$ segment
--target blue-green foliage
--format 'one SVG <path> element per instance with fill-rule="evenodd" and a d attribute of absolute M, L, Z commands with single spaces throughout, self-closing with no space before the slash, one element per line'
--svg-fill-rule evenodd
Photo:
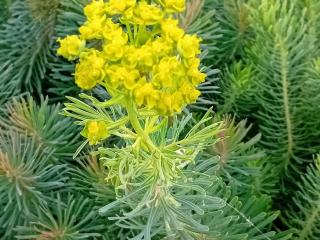
<path fill-rule="evenodd" d="M 25 225 L 29 220 L 30 214 L 39 212 L 41 208 L 46 206 L 50 203 L 55 201 L 50 193 L 55 192 L 65 186 L 68 168 L 66 164 L 52 164 L 52 151 L 49 149 L 43 149 L 40 143 L 38 145 L 36 138 L 30 138 L 26 135 L 17 133 L 8 129 L 7 132 L 1 135 L 0 140 L 0 204 L 0 237 L 3 239 L 11 239 L 14 235 L 14 228 L 18 225 Z"/>
<path fill-rule="evenodd" d="M 319 165 L 312 162 L 313 154 L 320 152 L 320 1 L 313 0 L 188 0 L 186 12 L 178 16 L 181 20 L 181 25 L 189 33 L 195 33 L 201 36 L 203 53 L 201 70 L 207 74 L 207 81 L 199 87 L 202 93 L 199 102 L 185 112 L 197 111 L 197 114 L 172 118 L 179 123 L 167 122 L 160 135 L 153 135 L 153 142 L 170 141 L 183 136 L 197 123 L 196 136 L 212 133 L 208 122 L 202 120 L 202 112 L 213 105 L 218 114 L 211 120 L 222 126 L 214 140 L 199 152 L 199 142 L 195 141 L 184 148 L 191 148 L 199 153 L 192 163 L 181 168 L 182 177 L 165 189 L 166 195 L 153 205 L 155 195 L 163 192 L 154 181 L 147 179 L 139 186 L 133 176 L 144 177 L 138 173 L 129 176 L 119 170 L 116 174 L 130 181 L 131 193 L 121 196 L 122 186 L 115 188 L 114 182 L 106 180 L 113 163 L 120 161 L 131 164 L 136 160 L 128 149 L 122 154 L 128 143 L 114 136 L 101 147 L 114 150 L 113 155 L 105 152 L 104 161 L 99 161 L 97 155 L 90 147 L 83 148 L 83 154 L 79 155 L 77 149 L 81 145 L 80 130 L 71 120 L 60 115 L 60 104 L 49 104 L 81 93 L 74 81 L 75 62 L 68 62 L 56 55 L 57 38 L 78 33 L 78 28 L 85 20 L 82 8 L 91 0 L 2 0 L 0 6 L 0 239 L 145 239 L 201 239 L 238 240 L 287 239 L 308 240 L 319 239 L 320 231 L 319 223 Z M 98 88 L 88 93 L 100 100 L 109 98 Z M 81 117 L 84 110 L 92 108 L 88 97 L 82 103 L 83 108 L 76 113 Z M 109 114 L 114 118 L 122 117 L 122 109 L 113 109 Z M 281 207 L 281 224 L 275 221 L 280 213 L 271 209 Z M 94 109 L 94 113 L 103 114 L 105 109 Z M 293 237 L 287 232 L 281 230 L 293 228 Z M 33 99 L 28 94 L 18 97 L 13 97 L 26 92 L 33 94 Z M 170 153 L 178 158 L 180 153 L 174 151 Z M 306 160 L 311 163 L 306 169 Z M 41 95 L 50 94 L 47 99 Z"/>

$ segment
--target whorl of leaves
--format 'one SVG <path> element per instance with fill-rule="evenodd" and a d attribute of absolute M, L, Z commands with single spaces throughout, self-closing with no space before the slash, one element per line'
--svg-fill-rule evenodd
<path fill-rule="evenodd" d="M 16 228 L 17 234 L 16 238 L 19 239 L 35 240 L 42 239 L 52 239 L 71 240 L 90 239 L 95 240 L 102 239 L 102 234 L 100 234 L 106 228 L 98 219 L 97 211 L 94 210 L 92 202 L 82 196 L 75 195 L 75 196 L 68 194 L 67 196 L 61 195 L 55 196 L 56 201 L 48 206 L 42 207 L 38 214 L 31 214 L 29 222 L 26 226 L 20 226 Z"/>
<path fill-rule="evenodd" d="M 17 0 L 10 5 L 10 17 L 4 25 L 0 29 L 0 33 L 1 37 L 0 42 L 0 66 L 6 64 L 7 64 L 9 70 L 1 76 L 0 83 L 4 83 L 11 82 L 15 84 L 16 89 L 20 92 L 29 91 L 40 95 L 42 90 L 48 63 L 48 56 L 50 45 L 50 38 L 52 33 L 55 20 L 55 11 L 50 15 L 44 15 L 49 11 L 42 13 L 46 8 L 42 9 L 38 9 L 35 2 L 52 2 L 47 7 L 53 10 L 52 3 L 57 1 L 52 1 L 46 0 L 44 1 L 36 0 L 29 1 Z"/>
<path fill-rule="evenodd" d="M 293 205 L 289 206 L 285 213 L 285 218 L 282 218 L 288 227 L 294 229 L 294 235 L 292 239 L 303 240 L 315 240 L 319 239 L 320 231 L 320 223 L 319 225 L 320 216 L 320 155 L 314 164 L 312 164 L 309 166 L 305 175 L 301 176 L 301 180 L 298 182 L 298 190 L 295 194 L 293 198 Z"/>
<path fill-rule="evenodd" d="M 16 97 L 6 104 L 2 117 L 0 117 L 0 126 L 5 132 L 9 129 L 13 129 L 18 132 L 25 133 L 36 140 L 36 142 L 45 148 L 47 147 L 53 150 L 53 155 L 56 160 L 69 160 L 78 147 L 78 133 L 77 128 L 69 118 L 66 118 L 60 115 L 61 108 L 59 104 L 55 105 L 49 105 L 47 97 L 46 99 L 41 96 L 40 104 L 37 104 L 35 100 L 30 96 L 19 96 L 21 97 Z"/>
<path fill-rule="evenodd" d="M 50 150 L 44 150 L 42 146 L 36 143 L 36 140 L 31 138 L 26 135 L 17 133 L 9 130 L 5 133 L 1 134 L 0 139 L 0 228 L 0 237 L 2 231 L 4 239 L 8 239 L 12 236 L 14 227 L 18 225 L 23 225 L 27 222 L 28 218 L 31 213 L 39 212 L 41 207 L 45 206 L 54 200 L 49 192 L 60 190 L 65 184 L 66 179 L 66 173 L 68 169 L 66 165 L 55 165 L 51 164 L 51 157 Z"/>

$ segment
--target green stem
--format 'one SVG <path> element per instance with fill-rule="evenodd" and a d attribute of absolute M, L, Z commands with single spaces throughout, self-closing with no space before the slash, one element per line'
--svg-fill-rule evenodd
<path fill-rule="evenodd" d="M 137 134 L 138 135 L 142 138 L 144 142 L 147 146 L 150 151 L 154 151 L 158 149 L 157 148 L 154 144 L 150 138 L 150 137 L 143 129 L 139 121 L 137 113 L 137 110 L 133 102 L 129 100 L 127 104 L 127 108 L 128 116 L 132 126 Z"/>
<path fill-rule="evenodd" d="M 131 28 L 129 24 L 126 24 L 127 32 L 129 37 L 129 41 L 132 43 L 134 42 L 134 38 L 132 33 Z"/>
<path fill-rule="evenodd" d="M 287 60 L 287 51 L 285 50 L 283 42 L 281 40 L 280 44 L 281 64 L 281 74 L 282 84 L 283 98 L 284 108 L 285 120 L 287 131 L 287 140 L 288 144 L 287 151 L 287 155 L 285 163 L 286 170 L 290 162 L 290 160 L 293 155 L 293 144 L 292 123 L 290 110 L 289 101 L 289 96 L 288 89 L 289 87 L 287 70 L 288 68 L 286 60 Z"/>

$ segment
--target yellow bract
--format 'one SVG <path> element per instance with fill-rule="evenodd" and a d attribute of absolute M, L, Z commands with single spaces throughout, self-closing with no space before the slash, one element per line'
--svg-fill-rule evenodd
<path fill-rule="evenodd" d="M 125 93 L 128 89 L 130 91 L 134 88 L 136 83 L 140 76 L 139 71 L 133 68 L 126 66 L 114 65 L 110 65 L 112 66 L 107 67 L 105 72 L 107 77 L 106 76 L 105 83 L 108 85 L 106 86 L 110 86 L 114 89 L 120 89 L 124 91 Z"/>
<path fill-rule="evenodd" d="M 88 20 L 79 28 L 80 36 L 68 36 L 63 40 L 59 40 L 61 46 L 57 53 L 71 60 L 80 57 L 80 61 L 77 65 L 75 75 L 76 82 L 79 87 L 86 90 L 95 87 L 98 83 L 105 87 L 113 97 L 122 96 L 135 102 L 138 107 L 146 107 L 157 112 L 161 115 L 170 115 L 180 112 L 184 106 L 195 102 L 200 94 L 196 87 L 205 80 L 205 74 L 200 71 L 200 39 L 195 35 L 188 35 L 179 25 L 179 21 L 175 19 L 173 13 L 182 12 L 185 8 L 185 0 L 159 0 L 155 1 L 117 0 L 104 1 L 100 0 L 94 0 L 83 10 Z M 85 41 L 94 40 L 95 49 L 84 47 Z"/>
<path fill-rule="evenodd" d="M 100 17 L 102 18 L 97 18 L 87 21 L 84 25 L 79 28 L 80 36 L 84 39 L 88 40 L 97 39 L 102 39 L 103 37 L 103 29 L 106 23 L 106 18 L 104 17 Z"/>
<path fill-rule="evenodd" d="M 200 48 L 199 43 L 200 45 L 200 40 L 197 36 L 193 35 L 185 35 L 183 38 L 179 39 L 178 44 L 178 50 L 181 55 L 185 58 L 190 59 L 188 58 L 193 58 L 198 54 L 200 53 Z"/>
<path fill-rule="evenodd" d="M 128 11 L 127 12 L 124 16 L 124 20 L 129 22 L 133 24 L 144 25 L 153 25 L 158 23 L 163 17 L 163 13 L 160 8 L 155 5 L 150 5 L 144 1 L 141 1 L 133 8 Z"/>
<path fill-rule="evenodd" d="M 105 9 L 107 14 L 111 16 L 119 14 L 123 14 L 126 10 L 131 8 L 135 6 L 136 2 L 136 0 L 110 0 L 106 5 Z"/>
<path fill-rule="evenodd" d="M 81 88 L 87 90 L 91 89 L 97 85 L 98 83 L 102 82 L 105 76 L 104 70 L 105 60 L 102 56 L 102 54 L 96 50 L 91 50 L 82 54 L 79 62 L 76 67 L 75 78 L 76 84 Z"/>
<path fill-rule="evenodd" d="M 179 12 L 183 12 L 185 9 L 185 0 L 163 0 L 162 3 L 163 1 L 163 6 L 165 7 L 167 11 L 172 13 Z"/>
<path fill-rule="evenodd" d="M 176 90 L 179 86 L 181 83 L 182 78 L 185 76 L 185 69 L 182 63 L 175 57 L 166 57 L 162 59 L 161 60 L 158 65 L 156 65 L 155 64 L 153 74 L 154 72 L 153 84 L 159 88 L 167 89 L 167 92 L 171 92 Z"/>
<path fill-rule="evenodd" d="M 101 141 L 109 137 L 110 135 L 110 134 L 108 130 L 107 125 L 104 121 L 100 121 L 92 120 L 87 122 L 84 129 L 81 134 L 85 137 L 88 138 L 90 146 L 91 145 L 95 145 L 99 143 Z"/>
<path fill-rule="evenodd" d="M 184 35 L 184 31 L 178 25 L 179 21 L 171 18 L 167 19 L 166 19 L 161 22 L 161 28 L 163 32 L 163 34 L 174 41 L 179 41 Z"/>
<path fill-rule="evenodd" d="M 68 36 L 62 40 L 60 39 L 57 40 L 60 44 L 61 45 L 57 53 L 65 58 L 66 58 L 69 60 L 73 60 L 77 59 L 82 51 L 84 50 L 85 46 L 85 41 L 81 40 L 80 39 L 79 37 L 75 35 L 70 35 L 72 36 Z"/>
<path fill-rule="evenodd" d="M 103 0 L 94 0 L 84 8 L 84 12 L 86 16 L 89 20 L 94 20 L 92 19 L 100 18 L 104 15 L 105 11 L 105 4 Z"/>

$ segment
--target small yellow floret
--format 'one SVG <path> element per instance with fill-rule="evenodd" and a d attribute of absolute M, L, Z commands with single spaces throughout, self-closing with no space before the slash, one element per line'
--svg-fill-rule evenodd
<path fill-rule="evenodd" d="M 57 52 L 58 54 L 69 60 L 74 60 L 79 57 L 80 53 L 84 50 L 85 46 L 85 41 L 80 39 L 79 37 L 75 35 L 70 35 L 72 36 L 67 36 L 66 38 L 56 40 L 60 43 L 60 47 Z"/>
<path fill-rule="evenodd" d="M 191 58 L 187 60 L 187 70 L 188 68 L 187 74 L 191 79 L 192 84 L 196 86 L 204 82 L 207 75 L 199 71 L 200 61 L 200 59 L 198 58 Z"/>
<path fill-rule="evenodd" d="M 166 56 L 171 55 L 174 49 L 173 42 L 168 40 L 168 39 L 161 37 L 149 42 L 148 43 L 149 46 L 151 46 L 151 50 L 153 55 L 154 56 L 158 59 L 159 59 Z"/>
<path fill-rule="evenodd" d="M 202 40 L 195 35 L 186 35 L 181 39 L 179 41 L 177 47 L 180 54 L 185 58 L 192 58 L 196 56 L 196 55 L 200 53 L 200 41 Z"/>
<path fill-rule="evenodd" d="M 144 25 L 153 25 L 157 24 L 161 21 L 163 17 L 163 13 L 160 8 L 159 8 L 155 5 L 151 5 L 145 2 L 146 1 L 141 1 L 133 8 L 127 10 L 123 15 L 123 20 L 129 22 L 133 24 Z"/>
<path fill-rule="evenodd" d="M 105 57 L 110 61 L 116 61 L 120 60 L 123 56 L 127 48 L 128 37 L 126 33 L 120 28 L 116 29 L 117 30 L 112 31 L 108 34 L 108 38 L 105 38 L 105 42 L 103 46 L 104 54 Z"/>
<path fill-rule="evenodd" d="M 105 75 L 104 70 L 105 60 L 98 51 L 94 50 L 90 50 L 82 55 L 80 59 L 80 63 L 78 63 L 76 67 L 75 78 L 76 84 L 81 88 L 85 90 L 88 90 L 93 88 L 94 87 L 104 79 Z"/>
<path fill-rule="evenodd" d="M 157 103 L 160 97 L 159 94 L 158 90 L 157 92 L 156 90 L 151 83 L 148 83 L 142 80 L 140 86 L 136 87 L 134 93 L 134 95 L 136 103 L 140 106 L 145 105 L 149 108 L 152 109 Z"/>
<path fill-rule="evenodd" d="M 166 89 L 170 89 L 172 91 L 171 92 L 176 90 L 180 83 L 181 78 L 185 75 L 185 72 L 183 64 L 175 57 L 166 57 L 162 59 L 158 65 L 155 65 L 153 72 L 154 72 L 154 76 L 153 83 L 158 86 Z"/>
<path fill-rule="evenodd" d="M 126 45 L 128 41 L 128 36 L 121 28 L 116 25 L 112 27 L 114 28 L 109 30 L 110 31 L 104 30 L 104 39 L 106 42 L 106 40 L 110 42 L 116 43 L 120 45 Z"/>
<path fill-rule="evenodd" d="M 155 62 L 154 59 L 154 55 L 152 54 L 152 50 L 150 46 L 146 45 L 143 46 L 139 48 L 132 46 L 129 47 L 126 53 L 126 62 L 132 67 L 137 67 L 146 70 L 146 68 L 151 67 L 152 67 Z"/>
<path fill-rule="evenodd" d="M 84 129 L 81 134 L 85 137 L 88 138 L 90 146 L 91 145 L 95 145 L 99 143 L 101 141 L 109 137 L 110 135 L 110 134 L 108 130 L 107 125 L 104 121 L 99 121 L 93 120 L 87 122 Z"/>
<path fill-rule="evenodd" d="M 135 69 L 133 69 L 128 66 L 123 66 L 115 64 L 115 65 L 108 66 L 105 70 L 107 75 L 107 83 L 111 85 L 114 89 L 122 90 L 130 90 L 134 89 L 140 77 L 139 71 Z"/>
<path fill-rule="evenodd" d="M 106 8 L 105 9 L 107 14 L 111 16 L 120 14 L 124 13 L 127 9 L 134 7 L 136 3 L 136 0 L 111 0 L 106 4 Z"/>
<path fill-rule="evenodd" d="M 124 50 L 124 46 L 116 42 L 111 42 L 113 43 L 105 44 L 103 47 L 104 52 L 104 56 L 110 61 L 114 62 L 119 60 L 123 57 L 125 49 Z"/>
<path fill-rule="evenodd" d="M 183 83 L 180 89 L 180 92 L 183 94 L 184 100 L 186 104 L 190 104 L 196 102 L 201 93 L 200 91 L 194 88 L 194 86 L 189 83 L 185 82 L 184 85 Z"/>
<path fill-rule="evenodd" d="M 86 17 L 90 20 L 97 18 L 101 18 L 105 13 L 105 4 L 103 0 L 94 0 L 84 8 L 84 13 Z"/>
<path fill-rule="evenodd" d="M 164 19 L 166 20 L 161 21 L 161 28 L 165 36 L 166 36 L 175 41 L 177 41 L 181 39 L 184 35 L 185 33 L 183 29 L 178 26 L 179 21 L 171 18 L 168 19 Z"/>
<path fill-rule="evenodd" d="M 106 19 L 105 17 L 101 17 L 99 18 L 95 18 L 86 22 L 84 25 L 79 28 L 79 32 L 80 32 L 82 38 L 87 40 L 96 39 L 102 39 L 103 35 L 103 30 L 105 25 Z"/>
<path fill-rule="evenodd" d="M 185 9 L 185 0 L 162 0 L 163 4 L 163 5 L 166 9 L 166 11 L 170 13 L 183 12 Z"/>

